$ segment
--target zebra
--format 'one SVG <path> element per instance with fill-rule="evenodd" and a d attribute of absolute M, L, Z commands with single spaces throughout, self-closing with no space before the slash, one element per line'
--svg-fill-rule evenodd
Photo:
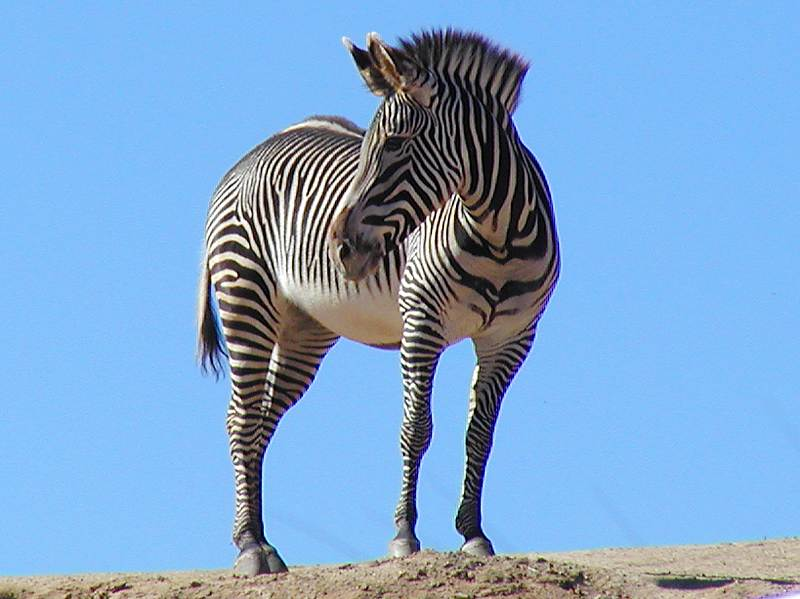
<path fill-rule="evenodd" d="M 392 48 L 371 32 L 364 50 L 345 37 L 343 41 L 368 89 L 384 99 L 367 132 L 342 117 L 315 116 L 283 130 L 250 151 L 221 179 L 209 203 L 198 303 L 198 352 L 202 366 L 219 374 L 226 353 L 231 377 L 231 397 L 226 421 L 235 478 L 236 503 L 233 539 L 239 551 L 233 570 L 246 575 L 286 571 L 286 565 L 264 534 L 261 495 L 263 455 L 282 415 L 299 400 L 313 380 L 323 358 L 341 336 L 379 348 L 399 349 L 403 384 L 403 419 L 401 427 L 402 481 L 389 555 L 404 556 L 418 551 L 416 493 L 420 462 L 432 438 L 431 383 L 439 357 L 447 346 L 471 337 L 478 357 L 469 398 L 465 472 L 455 527 L 465 540 L 460 550 L 483 557 L 495 552 L 481 525 L 481 492 L 496 419 L 506 389 L 531 348 L 537 324 L 559 276 L 559 250 L 549 188 L 539 164 L 518 138 L 512 119 L 528 62 L 477 34 L 448 29 L 421 32 Z"/>

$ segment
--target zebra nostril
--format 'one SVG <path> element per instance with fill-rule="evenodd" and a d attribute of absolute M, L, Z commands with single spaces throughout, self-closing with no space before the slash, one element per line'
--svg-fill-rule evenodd
<path fill-rule="evenodd" d="M 339 246 L 338 251 L 340 260 L 345 261 L 352 253 L 350 244 L 346 241 L 342 241 Z"/>

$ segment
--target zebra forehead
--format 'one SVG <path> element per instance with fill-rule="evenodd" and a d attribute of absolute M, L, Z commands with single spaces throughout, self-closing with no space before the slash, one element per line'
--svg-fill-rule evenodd
<path fill-rule="evenodd" d="M 376 132 L 380 131 L 384 133 L 393 133 L 394 126 L 401 123 L 404 116 L 400 100 L 396 95 L 392 94 L 383 101 L 374 114 L 366 133 L 367 138 L 372 140 L 376 139 Z"/>
<path fill-rule="evenodd" d="M 400 38 L 400 50 L 419 65 L 437 74 L 448 75 L 495 93 L 500 93 L 509 101 L 509 108 L 513 111 L 518 100 L 520 86 L 529 66 L 529 62 L 517 53 L 503 48 L 478 33 L 461 31 L 450 28 L 443 30 L 432 30 L 414 34 L 408 39 Z"/>

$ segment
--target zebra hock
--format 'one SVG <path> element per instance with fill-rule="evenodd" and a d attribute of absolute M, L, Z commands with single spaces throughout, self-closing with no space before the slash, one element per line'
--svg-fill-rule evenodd
<path fill-rule="evenodd" d="M 421 459 L 431 439 L 430 389 L 436 365 L 443 348 L 466 337 L 473 339 L 477 358 L 469 404 L 465 476 L 455 525 L 466 541 L 461 549 L 481 556 L 495 553 L 481 526 L 481 496 L 484 476 L 502 396 L 530 350 L 538 322 L 557 282 L 560 264 L 558 242 L 550 191 L 539 164 L 520 139 L 512 118 L 528 63 L 519 56 L 492 44 L 480 36 L 450 30 L 414 36 L 394 48 L 369 33 L 366 51 L 343 39 L 369 89 L 383 100 L 364 139 L 357 169 L 342 208 L 330 230 L 332 257 L 346 278 L 357 281 L 372 273 L 383 258 L 420 226 L 424 229 L 404 271 L 398 298 L 403 322 L 401 361 L 404 384 L 404 415 L 401 433 L 403 475 L 400 499 L 395 512 L 396 536 L 389 547 L 392 555 L 403 555 L 420 549 L 416 533 L 416 487 Z"/>

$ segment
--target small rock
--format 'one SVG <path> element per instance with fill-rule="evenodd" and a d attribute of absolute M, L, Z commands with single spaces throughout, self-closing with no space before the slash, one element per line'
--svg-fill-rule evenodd
<path fill-rule="evenodd" d="M 125 580 L 121 583 L 116 585 L 109 588 L 109 592 L 111 593 L 115 593 L 131 589 L 131 587 Z"/>

